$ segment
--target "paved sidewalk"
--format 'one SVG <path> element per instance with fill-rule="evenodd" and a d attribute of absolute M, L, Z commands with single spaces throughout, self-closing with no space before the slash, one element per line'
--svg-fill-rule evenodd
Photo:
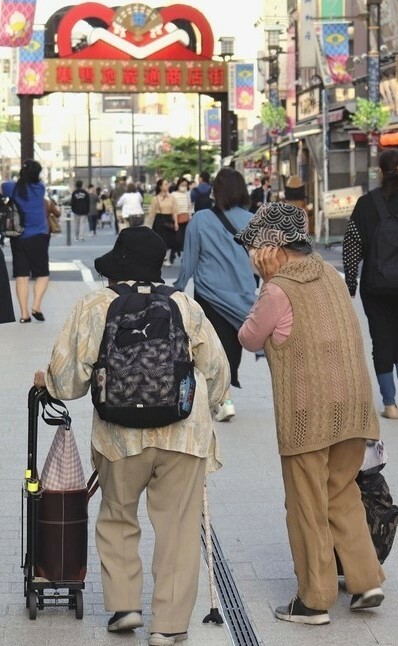
<path fill-rule="evenodd" d="M 57 334 L 76 300 L 90 288 L 84 282 L 51 282 L 42 307 L 46 316 L 46 323 L 33 322 L 23 325 L 17 323 L 0 325 L 0 363 L 2 375 L 0 401 L 1 418 L 0 453 L 0 483 L 2 494 L 0 498 L 0 555 L 2 570 L 0 585 L 0 645 L 5 646 L 60 646 L 113 645 L 127 642 L 135 646 L 145 646 L 147 641 L 152 584 L 150 566 L 153 538 L 152 529 L 142 505 L 140 512 L 142 527 L 141 555 L 144 563 L 144 583 L 143 606 L 145 627 L 127 635 L 109 634 L 105 627 L 111 614 L 104 612 L 100 574 L 100 566 L 94 539 L 94 530 L 100 494 L 96 494 L 90 503 L 88 572 L 84 593 L 84 618 L 76 621 L 74 610 L 48 607 L 38 612 L 36 621 L 29 621 L 23 593 L 23 572 L 21 568 L 21 486 L 27 463 L 27 399 L 35 370 L 45 366 Z M 202 559 L 199 593 L 189 632 L 191 645 L 227 646 L 232 644 L 227 627 L 201 623 L 209 612 L 211 604 L 208 586 L 208 574 L 204 559 Z M 87 478 L 91 472 L 90 460 L 91 402 L 88 395 L 85 399 L 67 403 L 72 419 L 72 423 Z M 38 438 L 38 468 L 41 469 L 55 430 L 40 420 Z M 16 291 L 13 281 L 12 292 Z"/>
<path fill-rule="evenodd" d="M 299 626 L 276 620 L 273 615 L 275 607 L 290 600 L 296 590 L 285 522 L 282 479 L 276 442 L 270 378 L 265 359 L 255 361 L 254 356 L 244 351 L 241 373 L 242 390 L 232 389 L 237 411 L 234 421 L 217 424 L 225 467 L 209 478 L 208 486 L 212 524 L 260 644 L 267 646 L 337 646 L 348 644 L 355 646 L 398 646 L 398 611 L 396 601 L 398 586 L 398 538 L 385 565 L 386 581 L 384 587 L 386 598 L 380 609 L 354 613 L 349 612 L 349 596 L 341 591 L 336 607 L 330 610 L 331 625 L 322 627 Z M 71 611 L 47 608 L 39 613 L 36 621 L 29 621 L 23 597 L 23 576 L 20 566 L 20 486 L 26 465 L 27 439 L 27 397 L 35 369 L 45 366 L 56 335 L 74 303 L 89 287 L 82 282 L 52 282 L 45 298 L 46 323 L 0 325 L 2 384 L 1 394 L 2 430 L 0 438 L 0 481 L 3 493 L 0 503 L 0 553 L 4 574 L 0 584 L 0 644 L 6 646 L 45 646 L 56 643 L 60 646 L 93 644 L 104 645 L 121 643 L 125 639 L 130 644 L 140 646 L 146 644 L 151 586 L 149 562 L 153 539 L 149 523 L 143 510 L 142 554 L 145 565 L 144 607 L 146 627 L 129 636 L 109 635 L 105 628 L 109 616 L 103 609 L 98 559 L 94 542 L 94 525 L 99 499 L 98 493 L 90 504 L 89 547 L 89 568 L 84 595 L 85 610 L 83 620 L 78 622 Z M 210 607 L 206 567 L 203 559 L 198 600 L 191 623 L 189 644 L 193 646 L 228 646 L 231 641 L 227 628 L 201 624 Z M 91 417 L 89 399 L 67 403 L 87 476 L 90 472 L 89 454 Z M 384 473 L 395 502 L 398 502 L 398 422 L 379 418 L 389 457 Z M 373 372 L 367 326 L 358 298 L 355 302 L 361 319 L 378 409 L 381 404 Z M 44 460 L 54 430 L 43 423 L 40 427 L 38 455 Z"/>

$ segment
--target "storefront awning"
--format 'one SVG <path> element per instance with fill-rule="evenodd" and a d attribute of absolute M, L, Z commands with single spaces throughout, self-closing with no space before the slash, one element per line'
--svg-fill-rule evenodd
<path fill-rule="evenodd" d="M 241 151 L 238 151 L 234 154 L 233 159 L 242 159 L 240 160 L 249 159 L 254 159 L 261 160 L 262 156 L 264 155 L 266 151 L 269 151 L 269 145 L 264 145 L 260 146 L 254 147 Z"/>
<path fill-rule="evenodd" d="M 320 134 L 322 131 L 321 127 L 316 123 L 312 123 L 310 124 L 302 124 L 298 125 L 293 128 L 293 134 L 296 138 L 300 139 L 309 136 L 313 135 Z"/>

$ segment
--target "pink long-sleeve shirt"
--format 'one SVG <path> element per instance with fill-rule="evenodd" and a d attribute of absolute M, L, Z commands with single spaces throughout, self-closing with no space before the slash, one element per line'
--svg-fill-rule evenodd
<path fill-rule="evenodd" d="M 271 282 L 269 283 L 263 283 L 257 300 L 251 309 L 244 323 L 240 329 L 238 335 L 239 340 L 242 346 L 248 351 L 255 352 L 263 349 L 265 342 L 268 337 L 272 336 L 273 341 L 278 344 L 282 343 L 289 337 L 293 323 L 293 310 L 289 299 L 279 286 Z"/>

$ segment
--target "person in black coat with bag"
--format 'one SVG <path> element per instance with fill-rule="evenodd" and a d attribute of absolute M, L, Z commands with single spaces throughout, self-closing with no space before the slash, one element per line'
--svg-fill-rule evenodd
<path fill-rule="evenodd" d="M 346 283 L 352 298 L 356 293 L 359 264 L 363 260 L 360 281 L 360 294 L 365 313 L 367 317 L 372 344 L 372 353 L 375 370 L 384 406 L 381 416 L 391 419 L 398 419 L 398 408 L 396 404 L 396 389 L 394 379 L 394 366 L 398 376 L 398 289 L 391 293 L 382 293 L 371 288 L 370 281 L 374 279 L 375 272 L 372 265 L 374 239 L 377 235 L 380 218 L 376 204 L 372 196 L 376 191 L 370 191 L 358 199 L 348 224 L 343 241 L 343 261 Z M 397 217 L 398 209 L 398 149 L 391 149 L 380 153 L 379 166 L 382 174 L 381 195 L 391 216 Z M 398 275 L 398 252 L 391 261 L 396 261 L 395 275 Z"/>
<path fill-rule="evenodd" d="M 270 180 L 269 176 L 263 176 L 261 179 L 260 187 L 253 190 L 250 195 L 250 212 L 255 213 L 262 204 L 267 203 L 271 201 L 271 193 Z"/>

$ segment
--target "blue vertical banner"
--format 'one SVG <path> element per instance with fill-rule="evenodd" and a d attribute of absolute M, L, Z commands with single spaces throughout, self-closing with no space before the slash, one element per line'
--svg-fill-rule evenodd
<path fill-rule="evenodd" d="M 328 22 L 320 20 L 315 22 L 316 45 L 318 61 L 324 86 L 328 87 L 336 83 L 341 84 L 352 82 L 352 78 L 346 68 L 349 55 L 348 21 L 341 21 Z"/>
<path fill-rule="evenodd" d="M 229 90 L 228 94 L 229 100 L 229 110 L 254 110 L 254 63 L 229 63 Z"/>
<path fill-rule="evenodd" d="M 352 76 L 347 72 L 346 67 L 349 55 L 349 47 L 348 24 L 347 20 L 338 22 L 324 22 L 322 26 L 322 35 L 323 51 L 327 61 L 330 75 L 336 83 L 344 83 L 351 82 Z"/>
<path fill-rule="evenodd" d="M 39 95 L 43 94 L 44 90 L 44 28 L 37 27 L 33 31 L 32 36 L 29 43 L 23 47 L 19 48 L 18 83 L 18 94 L 30 94 Z"/>
<path fill-rule="evenodd" d="M 205 110 L 204 114 L 205 126 L 205 137 L 208 142 L 213 143 L 219 143 L 221 140 L 221 112 L 220 108 L 212 108 Z"/>

